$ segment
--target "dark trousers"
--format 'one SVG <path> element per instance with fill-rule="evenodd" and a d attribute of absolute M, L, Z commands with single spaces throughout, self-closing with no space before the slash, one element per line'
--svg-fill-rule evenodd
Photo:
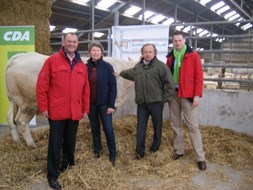
<path fill-rule="evenodd" d="M 80 121 L 74 120 L 53 120 L 49 119 L 50 130 L 49 133 L 49 140 L 48 147 L 47 164 L 48 172 L 47 176 L 48 180 L 57 180 L 57 179 L 59 175 L 59 169 L 61 163 L 61 167 L 65 167 L 69 166 L 74 165 L 74 156 L 76 139 L 76 135 L 79 122 Z"/>
<path fill-rule="evenodd" d="M 110 155 L 110 158 L 115 158 L 116 156 L 116 146 L 115 139 L 114 130 L 112 126 L 112 114 L 106 114 L 107 106 L 105 105 L 95 105 L 91 104 L 90 107 L 90 111 L 88 115 L 90 121 L 92 132 L 93 141 L 93 145 L 94 153 L 96 154 L 100 154 L 102 149 L 101 139 L 100 120 L 100 118 L 102 123 L 103 129 L 105 134 Z"/>
<path fill-rule="evenodd" d="M 163 103 L 161 102 L 156 102 L 158 103 L 142 104 L 138 104 L 137 109 L 137 134 L 136 139 L 137 143 L 136 146 L 136 152 L 139 156 L 143 156 L 145 152 L 145 139 L 146 137 L 147 123 L 150 115 L 153 123 L 153 127 L 154 131 L 153 140 L 151 148 L 154 150 L 159 150 L 159 149 L 161 142 L 162 127 L 163 117 Z"/>

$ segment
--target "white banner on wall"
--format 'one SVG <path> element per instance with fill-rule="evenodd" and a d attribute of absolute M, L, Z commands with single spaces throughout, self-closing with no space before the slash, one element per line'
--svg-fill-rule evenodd
<path fill-rule="evenodd" d="M 158 51 L 157 56 L 161 61 L 165 62 L 166 60 L 166 56 L 168 52 L 168 43 L 169 27 L 164 25 L 143 25 L 139 26 L 113 26 L 112 28 L 113 40 L 112 53 L 112 57 L 115 57 L 127 60 L 128 59 L 139 60 L 141 53 L 140 51 L 142 46 L 147 43 L 153 43 L 156 47 Z"/>

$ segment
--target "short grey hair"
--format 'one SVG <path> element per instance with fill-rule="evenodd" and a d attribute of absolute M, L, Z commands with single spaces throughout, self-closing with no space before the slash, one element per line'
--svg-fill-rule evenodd
<path fill-rule="evenodd" d="M 143 51 L 144 47 L 148 46 L 149 45 L 153 46 L 155 54 L 156 56 L 157 54 L 157 50 L 156 46 L 152 43 L 147 43 L 143 45 L 141 49 L 141 53 L 143 56 Z"/>

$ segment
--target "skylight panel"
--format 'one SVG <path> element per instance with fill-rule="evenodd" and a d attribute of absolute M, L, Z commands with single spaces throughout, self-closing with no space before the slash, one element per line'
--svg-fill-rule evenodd
<path fill-rule="evenodd" d="M 183 26 L 176 26 L 176 30 L 180 30 L 179 31 L 183 29 L 185 27 Z"/>
<path fill-rule="evenodd" d="M 238 13 L 233 16 L 228 18 L 229 22 L 230 21 L 234 20 L 240 17 L 240 15 Z"/>
<path fill-rule="evenodd" d="M 57 26 L 52 25 L 48 26 L 50 27 L 50 32 L 54 30 L 56 27 Z"/>
<path fill-rule="evenodd" d="M 237 20 L 240 21 L 244 20 L 242 17 Z M 240 24 L 241 26 L 241 23 L 236 23 L 237 28 Z"/>
<path fill-rule="evenodd" d="M 89 3 L 89 0 L 88 0 L 72 0 L 72 2 L 78 4 L 82 5 L 86 5 L 88 1 Z"/>
<path fill-rule="evenodd" d="M 216 42 L 220 42 L 220 43 L 224 41 L 226 39 L 224 38 L 219 38 L 215 39 Z"/>
<path fill-rule="evenodd" d="M 101 32 L 94 32 L 93 36 L 94 34 L 94 37 L 99 38 L 103 36 L 105 34 Z"/>
<path fill-rule="evenodd" d="M 240 28 L 243 29 L 245 31 L 253 26 L 251 23 L 248 23 L 244 25 Z"/>
<path fill-rule="evenodd" d="M 191 26 L 188 26 L 184 28 L 183 31 L 187 33 L 191 28 Z"/>
<path fill-rule="evenodd" d="M 204 30 L 200 28 L 198 29 L 197 30 L 197 34 L 198 34 Z"/>
<path fill-rule="evenodd" d="M 224 12 L 230 9 L 231 8 L 227 5 L 217 10 L 216 13 L 220 15 Z"/>
<path fill-rule="evenodd" d="M 236 14 L 237 14 L 236 11 L 231 11 L 231 12 L 225 15 L 224 18 L 227 19 L 230 17 L 231 17 Z"/>
<path fill-rule="evenodd" d="M 166 20 L 161 24 L 165 25 L 169 25 L 173 23 L 174 22 L 174 18 L 170 18 Z"/>
<path fill-rule="evenodd" d="M 212 0 L 200 0 L 199 3 L 203 4 L 201 5 L 206 5 L 207 3 L 211 1 Z"/>
<path fill-rule="evenodd" d="M 205 30 L 203 31 L 200 33 L 199 32 L 199 36 L 203 36 L 209 33 L 209 31 Z"/>
<path fill-rule="evenodd" d="M 156 24 L 166 18 L 164 15 L 160 14 L 156 16 L 150 21 L 155 24 Z"/>
<path fill-rule="evenodd" d="M 99 7 L 107 9 L 115 3 L 116 3 L 117 0 L 102 0 L 96 5 Z"/>
<path fill-rule="evenodd" d="M 61 32 L 66 33 L 73 32 L 73 33 L 77 31 L 77 29 L 75 28 L 67 28 L 69 27 L 66 28 Z"/>
<path fill-rule="evenodd" d="M 222 1 L 220 1 L 220 2 L 212 6 L 210 9 L 215 12 L 215 11 L 225 5 L 226 4 Z"/>
<path fill-rule="evenodd" d="M 154 15 L 155 13 L 151 11 L 145 11 L 144 16 L 145 14 L 145 19 L 147 19 Z M 139 17 L 139 19 L 142 19 L 142 13 Z"/>
<path fill-rule="evenodd" d="M 133 16 L 134 15 L 141 10 L 141 8 L 136 6 L 132 6 L 123 13 Z"/>

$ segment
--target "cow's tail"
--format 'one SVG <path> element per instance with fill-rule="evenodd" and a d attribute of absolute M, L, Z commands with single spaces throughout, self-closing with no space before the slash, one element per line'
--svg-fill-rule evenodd
<path fill-rule="evenodd" d="M 16 104 L 12 101 L 10 101 L 10 106 L 9 110 L 7 114 L 7 121 L 9 125 L 11 134 L 14 141 L 18 143 L 20 140 L 19 138 L 17 126 L 15 120 L 16 117 L 18 112 L 18 108 L 17 104 Z"/>

